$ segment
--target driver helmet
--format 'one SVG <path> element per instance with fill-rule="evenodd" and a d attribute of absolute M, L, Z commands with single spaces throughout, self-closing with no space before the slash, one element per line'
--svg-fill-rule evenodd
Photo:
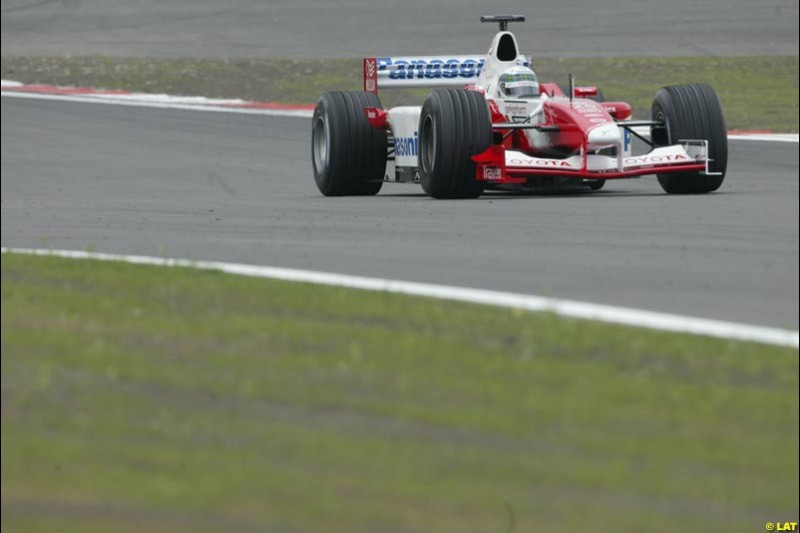
<path fill-rule="evenodd" d="M 540 92 L 538 80 L 534 72 L 529 68 L 521 66 L 515 66 L 506 71 L 500 76 L 498 85 L 501 93 L 504 97 L 517 98 L 530 98 L 539 96 Z"/>

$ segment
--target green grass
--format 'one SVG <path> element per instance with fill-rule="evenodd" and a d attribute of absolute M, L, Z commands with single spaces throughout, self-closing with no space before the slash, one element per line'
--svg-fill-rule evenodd
<path fill-rule="evenodd" d="M 761 531 L 765 521 L 798 519 L 798 355 L 795 350 L 565 319 L 554 316 L 402 296 L 239 277 L 212 272 L 2 254 L 2 530 L 7 531 L 374 531 L 507 532 L 512 509 L 517 531 L 677 532 L 704 531 Z"/>
<path fill-rule="evenodd" d="M 358 59 L 338 59 L 334 60 L 248 59 L 235 60 L 80 57 L 24 57 L 8 56 L 2 58 L 2 77 L 28 83 L 44 83 L 132 90 L 292 103 L 313 103 L 323 91 L 335 89 L 361 90 L 361 67 Z M 543 58 L 535 60 L 535 68 L 541 80 L 567 84 L 568 73 L 574 73 L 579 84 L 598 85 L 608 98 L 626 101 L 633 105 L 637 117 L 646 118 L 656 90 L 665 85 L 696 82 L 709 82 L 719 91 L 724 105 L 729 127 L 733 129 L 766 129 L 783 132 L 798 132 L 798 56 L 766 56 L 765 57 L 572 59 Z M 428 90 L 382 91 L 383 105 L 421 104 Z"/>

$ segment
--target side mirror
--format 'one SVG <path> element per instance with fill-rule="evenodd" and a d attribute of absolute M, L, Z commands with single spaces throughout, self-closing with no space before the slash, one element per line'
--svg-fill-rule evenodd
<path fill-rule="evenodd" d="M 595 97 L 598 95 L 598 90 L 596 86 L 582 86 L 580 87 L 574 87 L 574 97 L 580 98 L 584 98 Z"/>

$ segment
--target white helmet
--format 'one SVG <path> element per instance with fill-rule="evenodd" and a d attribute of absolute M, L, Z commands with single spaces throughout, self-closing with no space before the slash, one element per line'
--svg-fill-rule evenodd
<path fill-rule="evenodd" d="M 503 73 L 499 78 L 498 86 L 502 95 L 509 98 L 530 98 L 539 96 L 540 92 L 538 80 L 535 74 L 531 69 L 521 66 L 515 66 Z"/>

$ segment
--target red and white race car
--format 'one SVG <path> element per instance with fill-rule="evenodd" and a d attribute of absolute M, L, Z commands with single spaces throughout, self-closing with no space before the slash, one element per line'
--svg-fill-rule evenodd
<path fill-rule="evenodd" d="M 707 193 L 720 188 L 727 167 L 727 132 L 721 104 L 715 89 L 705 84 L 669 86 L 656 92 L 650 120 L 631 120 L 631 106 L 623 102 L 606 102 L 596 87 L 576 87 L 570 77 L 569 89 L 538 81 L 527 57 L 519 53 L 515 36 L 507 30 L 508 23 L 526 20 L 519 15 L 483 16 L 480 21 L 500 23 L 487 55 L 465 56 L 403 57 L 364 58 L 364 92 L 328 91 L 318 100 L 312 120 L 312 158 L 315 180 L 320 191 L 327 196 L 377 194 L 384 181 L 420 183 L 427 194 L 435 198 L 475 198 L 489 188 L 551 189 L 570 184 L 597 190 L 608 180 L 654 175 L 667 193 Z M 383 109 L 377 94 L 379 88 L 410 88 L 435 87 L 423 105 Z M 631 152 L 633 135 L 651 147 L 647 153 L 636 155 Z M 393 177 L 387 174 L 387 162 L 394 162 Z"/>

